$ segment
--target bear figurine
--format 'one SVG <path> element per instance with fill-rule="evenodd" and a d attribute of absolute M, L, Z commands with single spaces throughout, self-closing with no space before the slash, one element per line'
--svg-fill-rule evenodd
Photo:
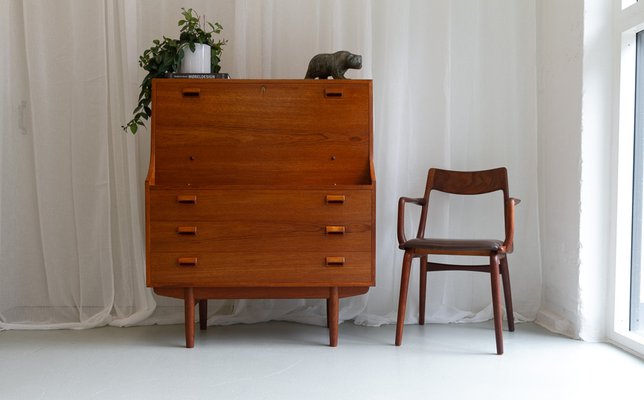
<path fill-rule="evenodd" d="M 333 77 L 333 79 L 346 79 L 344 75 L 348 69 L 362 69 L 362 59 L 361 55 L 356 55 L 346 51 L 339 51 L 332 54 L 328 54 L 324 53 L 316 55 L 310 60 L 305 78 L 306 79 L 316 79 L 314 78 L 326 79 L 329 77 Z"/>

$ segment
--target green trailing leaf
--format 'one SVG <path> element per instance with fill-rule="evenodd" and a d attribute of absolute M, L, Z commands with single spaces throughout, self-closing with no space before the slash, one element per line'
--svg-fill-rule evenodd
<path fill-rule="evenodd" d="M 139 57 L 139 66 L 147 72 L 140 86 L 141 90 L 138 99 L 137 105 L 133 112 L 133 119 L 123 126 L 123 130 L 136 134 L 139 126 L 144 126 L 144 120 L 148 120 L 152 113 L 151 103 L 152 79 L 164 77 L 168 73 L 177 72 L 184 55 L 183 50 L 186 46 L 194 52 L 195 44 L 207 44 L 211 46 L 211 70 L 215 73 L 220 72 L 220 58 L 222 47 L 228 42 L 224 40 L 214 41 L 214 35 L 220 34 L 223 28 L 218 22 L 207 22 L 203 24 L 204 28 L 201 27 L 201 16 L 191 8 L 187 9 L 183 8 L 181 14 L 183 18 L 179 20 L 177 25 L 181 27 L 179 39 L 174 39 L 163 36 L 162 40 L 157 39 L 153 40 L 153 46 L 145 50 Z"/>

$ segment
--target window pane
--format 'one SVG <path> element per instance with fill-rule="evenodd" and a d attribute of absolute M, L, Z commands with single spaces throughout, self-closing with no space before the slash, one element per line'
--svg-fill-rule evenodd
<path fill-rule="evenodd" d="M 642 266 L 644 262 L 644 237 L 643 233 L 644 211 L 644 94 L 644 31 L 637 34 L 636 77 L 634 146 L 633 157 L 633 204 L 631 274 L 630 313 L 630 330 L 644 334 L 644 325 L 639 322 L 643 320 L 644 306 L 644 293 L 642 275 Z"/>

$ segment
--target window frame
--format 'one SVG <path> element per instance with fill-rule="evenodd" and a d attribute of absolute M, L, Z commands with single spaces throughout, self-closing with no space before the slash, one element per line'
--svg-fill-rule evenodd
<path fill-rule="evenodd" d="M 613 210 L 612 243 L 611 294 L 610 298 L 608 336 L 610 342 L 644 357 L 644 337 L 630 331 L 631 289 L 631 270 L 633 219 L 633 185 L 635 114 L 636 54 L 636 39 L 637 33 L 644 30 L 644 3 L 636 2 L 623 9 L 623 2 L 615 2 L 616 6 L 614 22 L 616 50 L 615 59 L 618 64 L 615 77 L 616 87 L 615 109 L 616 121 L 613 149 Z"/>

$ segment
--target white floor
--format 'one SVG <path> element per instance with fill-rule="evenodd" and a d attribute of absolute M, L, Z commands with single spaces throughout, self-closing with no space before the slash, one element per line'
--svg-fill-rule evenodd
<path fill-rule="evenodd" d="M 184 349 L 183 325 L 124 328 L 103 328 L 81 331 L 0 331 L 0 399 L 280 399 L 401 399 L 412 398 L 441 399 L 644 399 L 644 361 L 607 344 L 585 343 L 554 335 L 533 324 L 518 324 L 515 333 L 505 332 L 505 355 L 495 356 L 493 331 L 490 324 L 406 326 L 402 348 L 393 346 L 394 327 L 367 328 L 345 323 L 340 326 L 340 343 L 338 348 L 327 347 L 327 329 L 315 326 L 275 322 L 266 324 L 211 327 L 205 332 L 197 331 L 195 349 Z"/>

